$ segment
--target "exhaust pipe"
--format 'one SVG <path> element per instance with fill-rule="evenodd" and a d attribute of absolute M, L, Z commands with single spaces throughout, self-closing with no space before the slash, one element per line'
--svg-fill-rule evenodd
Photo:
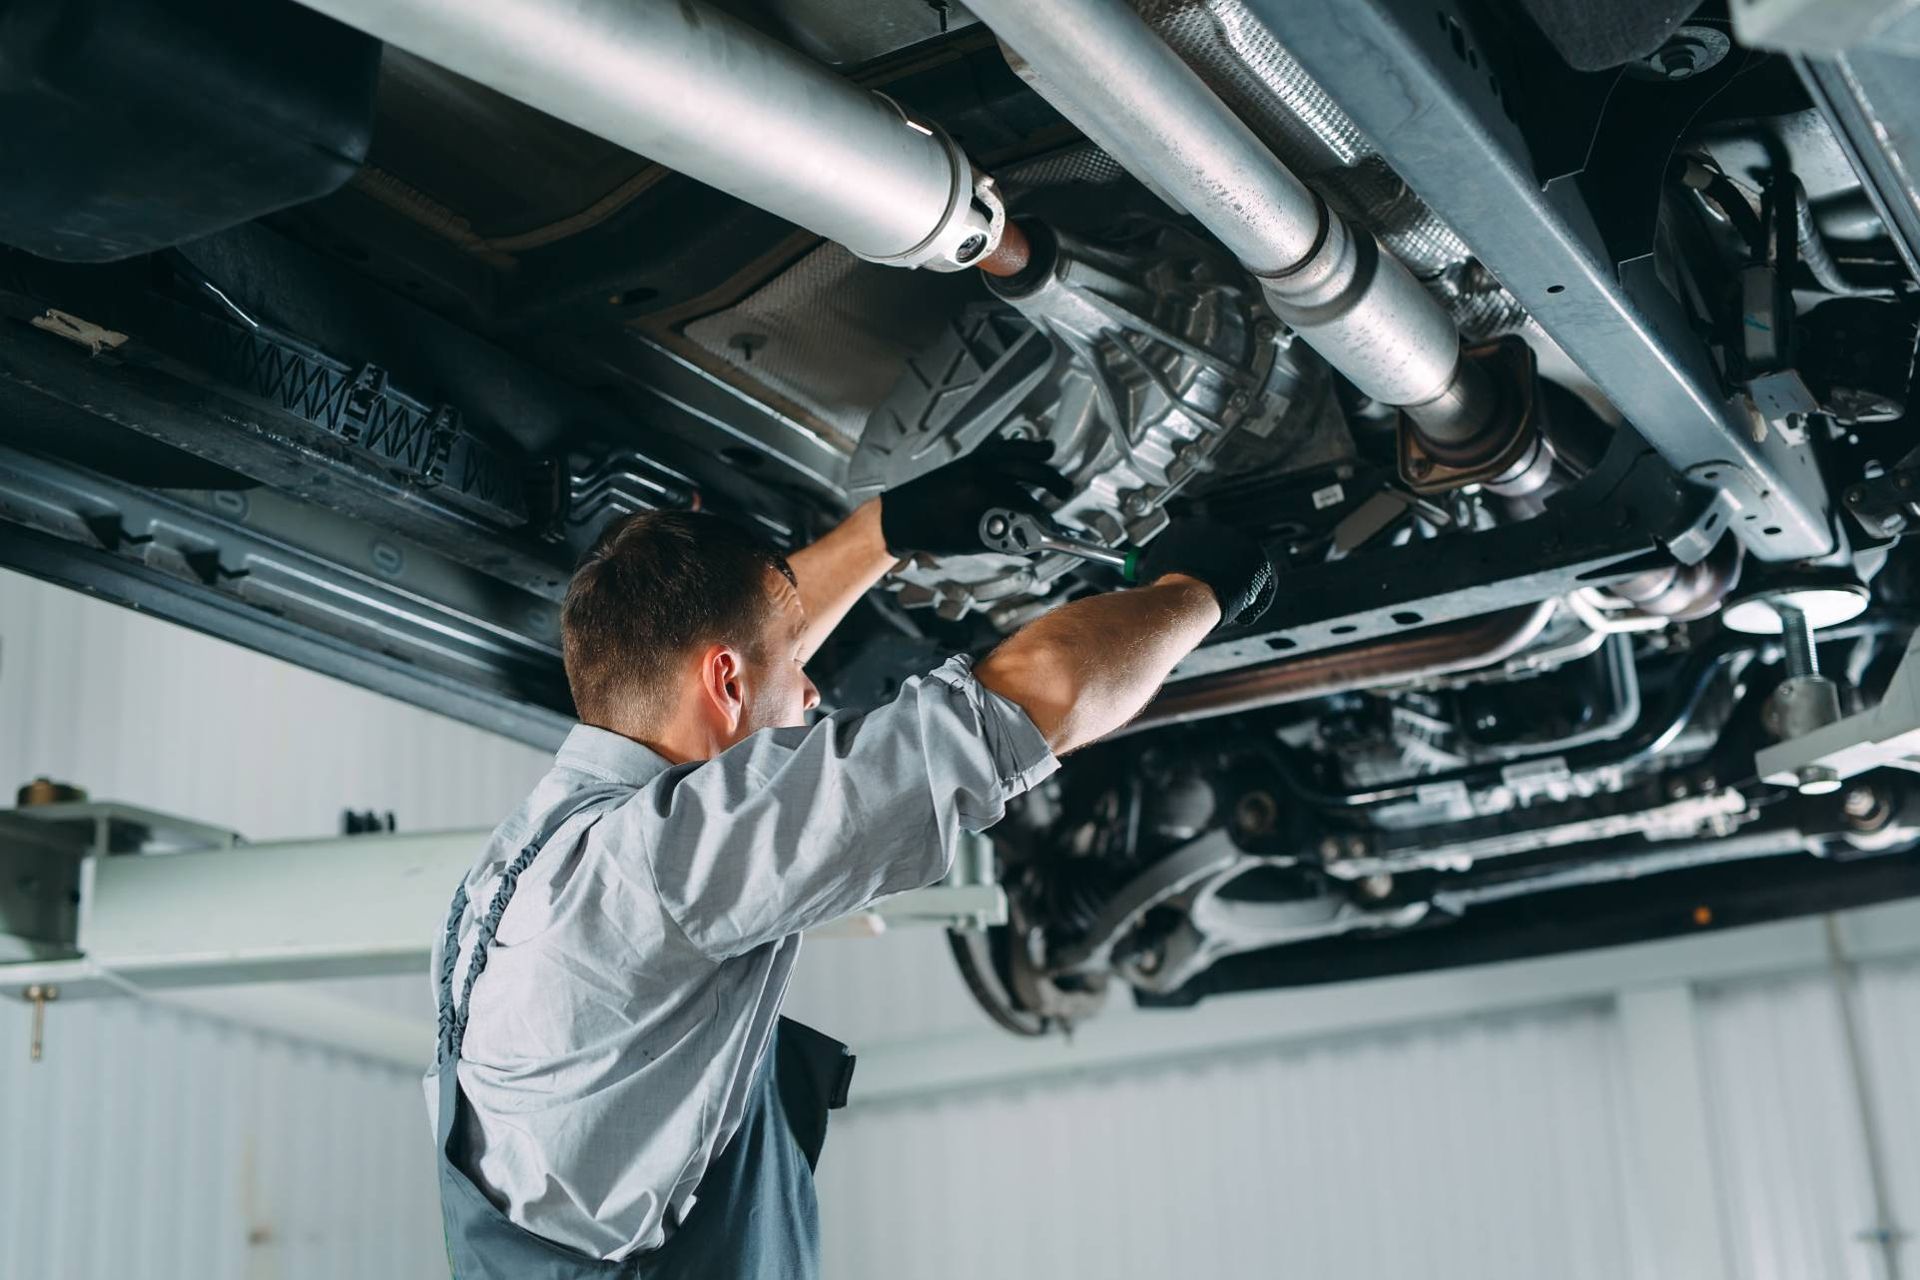
<path fill-rule="evenodd" d="M 1402 408 L 1435 452 L 1471 457 L 1504 427 L 1496 384 L 1474 363 L 1461 360 L 1459 331 L 1439 303 L 1367 232 L 1350 225 L 1284 166 L 1124 0 L 968 0 L 968 8 L 999 37 L 1020 73 L 1078 127 L 1141 180 L 1206 226 L 1260 281 L 1271 305 L 1322 356 L 1373 400 Z"/>
<path fill-rule="evenodd" d="M 950 271 L 976 265 L 994 275 L 1014 276 L 1028 261 L 1024 237 L 1008 223 L 997 190 L 944 131 L 696 0 L 305 0 L 310 7 L 798 224 L 876 263 Z M 1443 463 L 1466 462 L 1498 451 L 1515 422 L 1497 382 L 1460 352 L 1459 333 L 1444 310 L 1370 234 L 1350 226 L 1284 166 L 1123 0 L 970 0 L 970 9 L 1039 74 L 1041 92 L 1124 165 L 1205 225 L 1256 275 L 1276 313 L 1368 397 L 1404 410 L 1423 448 Z"/>
<path fill-rule="evenodd" d="M 975 173 L 965 153 L 937 125 L 916 119 L 889 98 L 853 85 L 728 15 L 694 0 L 303 0 L 309 7 L 798 224 L 875 263 L 950 271 L 978 265 L 1009 275 L 1024 262 L 991 179 Z"/>

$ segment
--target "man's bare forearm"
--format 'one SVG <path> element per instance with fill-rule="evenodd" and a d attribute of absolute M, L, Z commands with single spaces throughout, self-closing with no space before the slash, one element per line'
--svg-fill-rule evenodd
<path fill-rule="evenodd" d="M 1139 713 L 1180 659 L 1195 648 L 1221 619 L 1220 607 L 1211 589 L 1192 577 L 1172 573 L 1145 587 L 1081 599 L 1049 612 L 1007 640 L 975 668 L 980 683 L 1023 707 L 1056 753 L 1063 754 L 1108 735 Z"/>
<path fill-rule="evenodd" d="M 880 499 L 866 501 L 826 535 L 788 556 L 808 622 L 802 638 L 802 659 L 815 653 L 861 595 L 877 583 L 897 560 L 886 548 L 880 520 Z"/>

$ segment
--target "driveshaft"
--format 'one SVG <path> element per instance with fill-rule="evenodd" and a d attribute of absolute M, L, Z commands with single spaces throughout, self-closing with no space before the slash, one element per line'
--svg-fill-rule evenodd
<path fill-rule="evenodd" d="M 892 265 L 952 270 L 974 265 L 996 266 L 1006 221 L 997 194 L 943 130 L 698 0 L 303 0 L 310 7 L 837 242 L 863 258 Z"/>

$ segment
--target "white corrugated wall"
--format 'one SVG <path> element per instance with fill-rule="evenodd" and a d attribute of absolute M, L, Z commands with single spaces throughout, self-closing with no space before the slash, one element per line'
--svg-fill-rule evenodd
<path fill-rule="evenodd" d="M 1874 1233 L 1884 1224 L 1909 1233 L 1920 1229 L 1920 964 L 1910 960 L 1861 964 L 1856 975 L 1832 972 L 1707 989 L 1701 1001 L 1701 1033 L 1711 1074 L 1712 1117 L 1719 1174 L 1737 1275 L 1754 1280 L 1891 1280 L 1884 1248 Z M 1849 983 L 1858 1020 L 1868 1107 L 1864 1115 L 1848 1051 L 1842 1004 Z M 1871 1172 L 1870 1131 L 1884 1172 L 1889 1224 L 1879 1222 Z M 1920 1254 L 1903 1246 L 1908 1276 Z"/>
<path fill-rule="evenodd" d="M 0 1001 L 0 1276 L 8 1280 L 201 1280 L 205 1277 L 287 1280 L 436 1280 L 446 1273 L 418 1072 L 130 1001 L 58 1002 L 47 1010 L 46 1060 L 30 1065 L 26 1008 Z M 96 798 L 125 801 L 233 828 L 256 840 L 335 834 L 344 809 L 392 811 L 403 830 L 487 826 L 504 816 L 545 765 L 542 753 L 237 647 L 7 572 L 0 572 L 0 787 L 6 791 L 40 773 L 82 785 Z M 377 1007 L 425 1010 L 425 980 L 327 984 Z"/>
<path fill-rule="evenodd" d="M 861 1047 L 873 1100 L 838 1117 L 822 1171 L 828 1276 L 846 1280 L 991 1274 L 1003 1280 L 1081 1276 L 1643 1277 L 1647 1280 L 1881 1280 L 1871 1183 L 1833 976 L 1810 959 L 1793 975 L 1733 981 L 1687 979 L 1654 992 L 1679 1019 L 1687 1070 L 1663 1076 L 1669 1045 L 1641 1040 L 1661 1020 L 1625 1016 L 1644 972 L 1567 999 L 1565 973 L 1618 963 L 1577 957 L 1419 986 L 1425 978 L 1219 1002 L 1190 1014 L 1111 1011 L 1081 1038 L 1091 1067 L 1061 1069 L 1060 1046 L 1007 1046 L 968 1001 L 938 936 L 906 933 L 877 942 L 812 943 L 795 980 L 792 1008 Z M 414 1070 L 133 1001 L 54 1006 L 44 1063 L 26 1063 L 27 1011 L 0 1001 L 0 1277 L 443 1277 L 423 1111 Z M 131 613 L 0 573 L 0 786 L 45 772 L 90 786 L 96 794 L 230 825 L 256 838 L 328 834 L 344 808 L 394 810 L 403 829 L 489 825 L 543 767 L 540 753 Z M 1895 1225 L 1920 1225 L 1920 960 L 1862 962 L 1853 991 Z M 318 984 L 326 994 L 390 1016 L 425 1012 L 423 983 L 380 980 Z M 1306 1009 L 1305 1022 L 1362 1029 L 1243 1037 L 1227 1052 L 1191 1046 Z M 1705 1183 L 1678 1220 L 1668 1166 L 1678 1142 Z M 1727 971 L 1703 939 L 1666 945 L 1668 969 L 1698 952 L 1702 975 Z"/>
<path fill-rule="evenodd" d="M 232 828 L 257 841 L 337 834 L 343 809 L 393 811 L 402 829 L 414 831 L 493 824 L 506 814 L 540 774 L 546 755 L 491 734 L 140 614 L 0 569 L 0 795 L 42 773 L 85 787 L 94 798 L 122 801 Z"/>
<path fill-rule="evenodd" d="M 888 1104 L 852 1113 L 833 1130 L 821 1181 L 829 1276 L 999 1277 L 1003 1280 L 1147 1280 L 1151 1277 L 1343 1277 L 1472 1276 L 1480 1280 L 1610 1280 L 1635 1274 L 1633 1216 L 1622 1148 L 1620 1055 L 1606 1010 L 1587 1007 L 1458 1023 L 1225 1057 L 1182 1066 Z"/>
<path fill-rule="evenodd" d="M 1868 1064 L 1872 1121 L 1881 1140 L 1878 1145 L 1885 1168 L 1891 1225 L 1920 1236 L 1920 959 L 1861 966 L 1857 990 L 1865 1059 Z M 1920 1272 L 1920 1250 L 1909 1243 L 1903 1253 L 1908 1280 Z"/>
<path fill-rule="evenodd" d="M 15 1280 L 438 1280 L 446 1273 L 420 1088 L 405 1071 L 124 1000 L 70 1005 L 50 1010 L 46 1059 L 29 1063 L 24 1011 L 9 1001 L 0 1030 L 0 1276 Z"/>
<path fill-rule="evenodd" d="M 1698 1040 L 1697 1079 L 1671 1044 L 1650 1045 L 1651 1084 L 1676 1096 L 1636 1106 L 1623 1073 L 1623 1022 L 1612 1001 L 1467 1018 L 1173 1064 L 955 1089 L 853 1109 L 835 1126 L 821 1176 L 829 1276 L 1137 1280 L 1177 1274 L 1229 1277 L 1644 1277 L 1648 1280 L 1895 1280 L 1880 1241 L 1864 1134 L 1832 973 L 1681 987 L 1674 994 L 1694 1010 L 1681 1032 Z M 1887 1164 L 1890 1227 L 1920 1231 L 1920 962 L 1863 963 L 1857 985 L 1875 1130 Z M 1677 1238 L 1651 1239 L 1648 1225 L 1688 1172 L 1667 1125 L 1676 1111 L 1704 1120 L 1706 1179 Z M 1910 1280 L 1920 1252 L 1900 1244 Z M 1180 1040 L 1179 1014 L 1165 1028 L 1170 1044 Z"/>
<path fill-rule="evenodd" d="M 1872 1198 L 1833 981 L 1823 974 L 1783 982 L 1749 983 L 1703 995 L 1700 1026 L 1709 1085 L 1710 1113 L 1735 1273 L 1753 1280 L 1805 1280 L 1810 1277 L 1873 1277 L 1873 1260 L 1857 1238 L 1873 1221 Z"/>

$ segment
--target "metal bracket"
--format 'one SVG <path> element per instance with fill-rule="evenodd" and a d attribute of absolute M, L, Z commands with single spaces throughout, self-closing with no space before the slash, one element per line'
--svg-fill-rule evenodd
<path fill-rule="evenodd" d="M 1176 680 L 1275 661 L 1543 601 L 1661 567 L 1700 561 L 1727 531 L 1729 516 L 1719 493 L 1681 480 L 1642 445 L 1637 454 L 1623 447 L 1608 464 L 1549 503 L 1544 513 L 1527 522 L 1418 541 L 1284 573 L 1273 605 L 1254 628 L 1231 633 L 1191 654 L 1172 674 Z"/>
<path fill-rule="evenodd" d="M 1676 469 L 1690 474 L 1708 460 L 1727 460 L 1711 484 L 1738 474 L 1750 480 L 1759 500 L 1733 530 L 1756 558 L 1772 561 L 1815 559 L 1834 550 L 1824 483 L 1808 450 L 1792 448 L 1774 432 L 1756 442 L 1735 403 L 1724 394 L 1709 352 L 1647 258 L 1616 261 L 1574 179 L 1539 173 L 1510 108 L 1497 69 L 1465 59 L 1474 24 L 1452 4 L 1423 0 L 1249 0 L 1249 7 L 1282 47 L 1322 84 L 1340 84 L 1340 104 L 1396 171 L 1464 240 L 1492 275 L 1506 284 L 1538 323 Z"/>
<path fill-rule="evenodd" d="M 1887 766 L 1920 769 L 1911 759 L 1920 749 L 1920 633 L 1908 645 L 1880 702 L 1872 708 L 1762 749 L 1756 753 L 1757 772 L 1766 783 L 1798 787 L 1803 770 L 1830 770 L 1834 780 L 1841 781 L 1871 769 Z"/>
<path fill-rule="evenodd" d="M 1920 515 L 1920 448 L 1903 457 L 1886 472 L 1850 486 L 1845 492 L 1843 500 L 1845 508 L 1872 538 L 1894 538 L 1906 532 Z"/>

